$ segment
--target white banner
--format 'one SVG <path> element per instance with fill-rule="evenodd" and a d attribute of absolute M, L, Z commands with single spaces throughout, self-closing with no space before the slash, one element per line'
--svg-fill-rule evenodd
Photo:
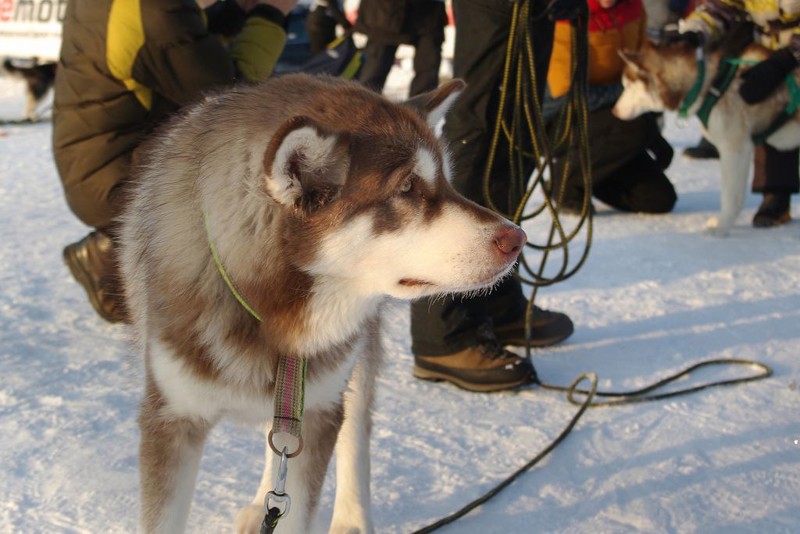
<path fill-rule="evenodd" d="M 30 58 L 37 57 L 41 61 L 54 61 L 58 59 L 61 39 L 61 24 L 65 15 L 67 0 L 0 0 L 0 57 L 23 58 Z"/>

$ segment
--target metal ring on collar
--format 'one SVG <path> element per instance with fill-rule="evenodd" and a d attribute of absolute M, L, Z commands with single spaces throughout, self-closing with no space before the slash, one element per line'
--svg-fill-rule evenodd
<path fill-rule="evenodd" d="M 304 442 L 301 436 L 296 436 L 299 442 L 297 450 L 291 453 L 287 453 L 287 458 L 293 458 L 299 455 L 302 451 L 304 446 Z M 278 449 L 275 445 L 273 441 L 273 437 L 274 433 L 271 429 L 268 434 L 267 440 L 270 447 L 277 455 L 281 455 L 282 451 Z"/>

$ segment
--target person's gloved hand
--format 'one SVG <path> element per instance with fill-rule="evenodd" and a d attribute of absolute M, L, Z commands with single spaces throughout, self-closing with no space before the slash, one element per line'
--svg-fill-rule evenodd
<path fill-rule="evenodd" d="M 782 48 L 772 53 L 768 58 L 742 73 L 741 77 L 743 81 L 739 89 L 739 93 L 747 104 L 754 104 L 764 100 L 773 93 L 798 64 L 798 60 L 789 48 Z"/>
<path fill-rule="evenodd" d="M 661 43 L 666 45 L 680 43 L 686 43 L 695 48 L 701 47 L 705 41 L 705 37 L 702 32 L 689 30 L 688 31 L 680 32 L 679 27 L 677 23 L 669 23 L 662 28 L 661 35 Z"/>
<path fill-rule="evenodd" d="M 588 7 L 587 0 L 550 0 L 548 3 L 548 18 L 551 20 L 571 20 L 577 18 L 581 13 L 588 12 Z"/>

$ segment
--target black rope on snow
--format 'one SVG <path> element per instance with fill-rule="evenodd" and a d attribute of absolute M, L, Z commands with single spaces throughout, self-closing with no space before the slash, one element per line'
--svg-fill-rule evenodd
<path fill-rule="evenodd" d="M 700 391 L 714 387 L 735 385 L 769 378 L 773 373 L 772 368 L 759 362 L 741 359 L 715 359 L 697 363 L 643 388 L 626 392 L 602 392 L 597 390 L 597 376 L 593 373 L 585 373 L 576 378 L 569 387 L 565 387 L 541 383 L 537 384 L 544 389 L 567 392 L 568 401 L 580 407 L 569 423 L 555 439 L 533 458 L 523 466 L 486 492 L 457 511 L 427 526 L 413 532 L 413 534 L 427 534 L 456 521 L 495 496 L 536 465 L 551 452 L 568 436 L 587 409 L 622 405 L 654 401 Z M 687 377 L 694 371 L 706 367 L 723 365 L 732 366 L 744 366 L 757 368 L 759 372 L 749 376 L 710 382 L 690 387 L 652 395 L 648 394 L 682 378 Z M 615 399 L 610 401 L 594 402 L 594 397 L 611 397 Z M 586 380 L 590 381 L 590 389 L 581 389 L 577 387 Z M 575 395 L 585 395 L 584 401 L 578 401 Z"/>
<path fill-rule="evenodd" d="M 591 402 L 589 407 L 594 408 L 643 403 L 670 398 L 721 386 L 735 385 L 770 378 L 773 374 L 773 369 L 769 366 L 757 361 L 733 358 L 721 358 L 701 361 L 642 388 L 623 392 L 582 390 L 574 387 L 567 388 L 560 386 L 544 383 L 537 384 L 542 388 L 555 391 L 567 392 L 568 401 L 575 405 L 583 406 L 586 401 L 578 401 L 574 395 L 594 396 L 615 399 L 610 401 Z M 689 387 L 656 394 L 649 394 L 682 378 L 688 378 L 693 372 L 702 368 L 716 366 L 743 367 L 757 368 L 758 372 L 753 375 L 709 382 Z"/>
<path fill-rule="evenodd" d="M 474 500 L 455 512 L 427 526 L 413 532 L 413 534 L 428 534 L 459 519 L 495 496 L 538 463 L 566 438 L 583 414 L 591 405 L 597 386 L 597 377 L 592 373 L 586 373 L 579 376 L 568 389 L 573 390 L 581 383 L 586 380 L 590 380 L 590 388 L 586 399 L 563 431 L 542 451 L 523 466 L 480 497 Z"/>

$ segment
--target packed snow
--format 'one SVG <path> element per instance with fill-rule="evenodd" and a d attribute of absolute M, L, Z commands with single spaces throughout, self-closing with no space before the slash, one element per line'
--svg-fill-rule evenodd
<path fill-rule="evenodd" d="M 599 204 L 587 264 L 571 279 L 539 291 L 538 304 L 570 314 L 577 332 L 561 346 L 532 352 L 541 380 L 566 386 L 583 371 L 597 372 L 602 390 L 638 388 L 704 359 L 735 358 L 756 360 L 774 368 L 774 376 L 766 380 L 710 390 L 657 402 L 588 411 L 568 438 L 550 456 L 485 505 L 442 531 L 457 533 L 652 533 L 787 533 L 800 531 L 800 227 L 797 222 L 769 230 L 751 228 L 750 221 L 760 198 L 752 194 L 728 239 L 705 235 L 701 229 L 719 205 L 719 162 L 685 160 L 679 153 L 700 138 L 696 122 L 681 123 L 668 114 L 665 131 L 677 154 L 668 172 L 680 195 L 674 213 L 660 216 L 621 214 Z M 66 208 L 50 150 L 50 122 L 0 128 L 0 430 L 0 533 L 127 533 L 136 531 L 138 506 L 137 408 L 142 388 L 140 363 L 132 352 L 124 327 L 107 325 L 96 315 L 60 260 L 62 248 L 88 232 Z M 407 533 L 427 525 L 484 493 L 526 462 L 558 435 L 576 410 L 562 395 L 535 387 L 497 394 L 470 393 L 445 384 L 419 381 L 412 377 L 407 303 L 390 304 L 386 332 L 388 356 L 379 384 L 372 447 L 372 500 L 378 533 Z M 207 443 L 189 523 L 190 533 L 229 532 L 237 509 L 250 501 L 259 481 L 263 460 L 262 430 L 227 422 L 217 427 Z M 0 77 L 0 119 L 20 118 L 24 104 L 22 84 Z M 317 517 L 321 533 L 332 513 L 334 485 L 329 471 Z M 679 385 L 753 373 L 754 369 L 706 370 Z M 402 96 L 408 72 L 395 69 L 387 92 Z M 532 222 L 525 227 L 533 239 L 544 241 L 542 226 Z"/>

